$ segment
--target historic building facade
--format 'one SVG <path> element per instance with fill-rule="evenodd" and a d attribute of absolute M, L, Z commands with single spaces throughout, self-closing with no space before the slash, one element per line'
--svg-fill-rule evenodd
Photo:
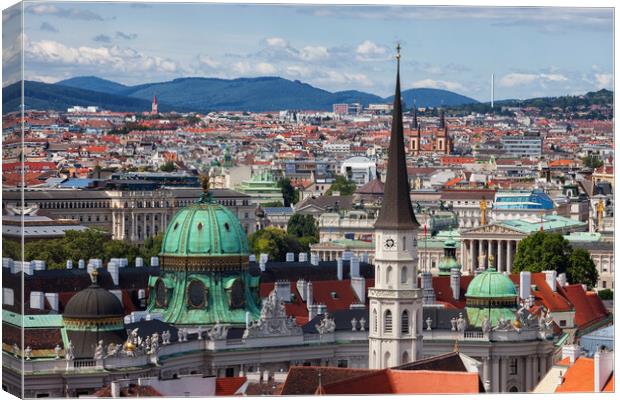
<path fill-rule="evenodd" d="M 25 192 L 25 205 L 38 207 L 38 215 L 48 216 L 54 219 L 71 219 L 79 221 L 85 226 L 102 229 L 109 232 L 113 239 L 126 240 L 140 244 L 146 239 L 164 231 L 171 219 L 178 210 L 196 201 L 202 191 L 198 188 L 176 188 L 170 187 L 163 189 L 134 191 L 112 190 L 48 189 L 44 190 L 30 189 Z M 227 189 L 212 189 L 212 194 L 215 201 L 232 210 L 240 221 L 246 234 L 252 234 L 256 228 L 255 205 L 249 195 Z M 5 190 L 3 192 L 3 209 L 21 204 L 21 195 L 19 190 Z"/>

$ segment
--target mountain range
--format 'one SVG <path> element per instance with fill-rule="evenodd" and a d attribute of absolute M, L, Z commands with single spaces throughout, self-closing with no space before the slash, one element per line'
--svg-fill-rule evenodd
<path fill-rule="evenodd" d="M 198 112 L 221 111 L 247 111 L 258 112 L 290 109 L 307 110 L 331 110 L 333 104 L 358 102 L 366 106 L 371 103 L 390 103 L 393 97 L 384 98 L 373 94 L 354 90 L 331 92 L 310 85 L 297 80 L 290 80 L 278 77 L 266 77 L 227 79 L 187 77 L 165 82 L 152 83 L 130 86 L 92 76 L 83 76 L 63 80 L 53 84 L 31 81 L 24 82 L 26 108 L 64 110 L 69 107 L 94 105 L 104 109 L 115 111 L 149 111 L 153 96 L 157 96 L 160 111 Z M 402 94 L 405 103 L 412 106 L 414 102 L 420 107 L 455 106 L 479 102 L 471 98 L 446 90 L 423 88 L 404 90 Z M 19 106 L 20 86 L 19 82 L 3 88 L 3 105 L 5 112 L 17 110 Z"/>

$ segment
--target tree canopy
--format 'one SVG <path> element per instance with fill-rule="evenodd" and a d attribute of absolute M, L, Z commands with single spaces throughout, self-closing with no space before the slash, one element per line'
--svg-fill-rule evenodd
<path fill-rule="evenodd" d="M 283 178 L 278 181 L 278 185 L 281 190 L 284 202 L 284 206 L 288 207 L 292 205 L 297 203 L 299 199 L 299 194 L 298 190 L 293 187 L 289 178 Z"/>
<path fill-rule="evenodd" d="M 354 181 L 348 180 L 345 176 L 337 175 L 334 181 L 331 185 L 331 187 L 327 190 L 326 194 L 331 196 L 335 192 L 339 192 L 343 196 L 352 195 L 355 191 L 357 187 Z"/>
<path fill-rule="evenodd" d="M 87 260 L 93 258 L 108 260 L 112 258 L 127 258 L 130 265 L 134 263 L 136 257 L 141 257 L 147 260 L 159 253 L 163 238 L 163 234 L 147 239 L 142 246 L 136 245 L 120 240 L 112 240 L 108 233 L 95 229 L 87 229 L 83 231 L 67 231 L 63 238 L 30 241 L 25 243 L 24 250 L 25 260 L 41 260 L 45 261 L 48 269 L 61 269 L 66 267 L 66 260 L 72 260 L 76 262 L 81 259 Z M 3 257 L 9 257 L 15 260 L 21 260 L 21 247 L 18 241 L 10 240 L 3 240 L 3 247 L 2 251 Z"/>
<path fill-rule="evenodd" d="M 295 213 L 290 218 L 287 224 L 287 230 L 288 234 L 295 236 L 299 238 L 307 236 L 316 237 L 318 240 L 318 227 L 316 221 L 312 215 L 306 215 Z"/>
<path fill-rule="evenodd" d="M 269 255 L 269 259 L 279 261 L 284 261 L 286 257 L 286 253 L 293 252 L 291 253 L 309 252 L 309 245 L 316 242 L 316 238 L 312 236 L 297 237 L 281 229 L 274 227 L 268 227 L 254 233 L 249 237 L 250 251 L 258 257 L 261 253 L 265 253 Z"/>
<path fill-rule="evenodd" d="M 596 285 L 598 278 L 598 273 L 589 253 L 585 250 L 581 249 L 573 249 L 568 241 L 560 233 L 548 233 L 543 231 L 539 231 L 521 240 L 517 248 L 512 269 L 513 272 L 527 271 L 534 272 L 541 272 L 547 270 L 555 270 L 558 274 L 565 273 L 569 282 L 586 284 L 590 289 Z"/>

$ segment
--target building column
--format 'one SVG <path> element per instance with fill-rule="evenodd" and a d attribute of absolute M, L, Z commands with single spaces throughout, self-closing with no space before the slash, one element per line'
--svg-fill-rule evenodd
<path fill-rule="evenodd" d="M 509 272 L 507 273 L 511 273 L 512 265 L 512 246 L 513 242 L 512 240 L 508 240 L 507 243 L 507 249 L 506 270 Z"/>
<path fill-rule="evenodd" d="M 478 242 L 478 252 L 476 261 L 478 268 L 485 268 L 485 265 L 484 260 L 481 264 L 480 262 L 480 258 L 482 255 L 484 251 L 483 250 L 483 241 L 479 239 Z"/>
<path fill-rule="evenodd" d="M 499 357 L 495 356 L 491 358 L 491 374 L 492 378 L 491 385 L 491 391 L 497 394 L 500 390 L 500 362 Z"/>
<path fill-rule="evenodd" d="M 487 269 L 493 266 L 491 265 L 490 261 L 490 257 L 493 253 L 493 248 L 492 250 L 493 242 L 492 240 L 487 240 L 487 259 L 486 263 L 487 265 Z"/>
<path fill-rule="evenodd" d="M 466 257 L 466 240 L 462 240 L 461 242 L 460 251 L 460 260 L 462 271 L 466 271 L 467 269 L 467 267 L 465 263 Z"/>
<path fill-rule="evenodd" d="M 541 377 L 544 377 L 547 371 L 547 364 L 546 357 L 543 355 L 539 357 L 539 373 Z"/>
<path fill-rule="evenodd" d="M 529 392 L 530 391 L 532 390 L 533 386 L 533 373 L 532 361 L 534 357 L 530 355 L 525 358 L 525 390 Z"/>
<path fill-rule="evenodd" d="M 120 239 L 124 240 L 126 239 L 125 234 L 126 224 L 125 222 L 126 214 L 123 210 L 121 218 L 121 230 L 122 230 Z"/>
<path fill-rule="evenodd" d="M 531 364 L 532 370 L 531 369 L 532 379 L 532 389 L 534 389 L 537 385 L 540 379 L 538 374 L 539 364 L 539 357 L 536 355 L 532 355 L 532 360 Z"/>
<path fill-rule="evenodd" d="M 469 240 L 469 269 L 470 267 L 472 274 L 476 269 L 476 241 L 474 240 Z"/>
<path fill-rule="evenodd" d="M 490 392 L 491 390 L 491 368 L 490 361 L 489 357 L 483 357 L 483 385 L 484 387 L 486 392 Z"/>
<path fill-rule="evenodd" d="M 503 254 L 502 247 L 504 243 L 504 241 L 502 240 L 498 240 L 497 243 L 497 267 L 498 271 L 502 271 L 500 272 L 506 271 L 505 264 L 504 266 L 502 258 Z"/>
<path fill-rule="evenodd" d="M 130 240 L 133 241 L 131 242 L 136 241 L 136 231 L 137 233 L 136 227 L 137 229 L 136 222 L 136 215 L 133 211 L 131 214 L 131 222 L 130 233 L 131 231 Z"/>
<path fill-rule="evenodd" d="M 508 371 L 508 364 L 509 360 L 508 357 L 502 357 L 501 360 L 500 382 L 500 384 L 499 392 L 505 392 L 506 390 Z"/>

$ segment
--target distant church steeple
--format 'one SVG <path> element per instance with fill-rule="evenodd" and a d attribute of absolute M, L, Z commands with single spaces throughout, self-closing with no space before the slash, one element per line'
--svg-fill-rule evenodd
<path fill-rule="evenodd" d="M 151 114 L 158 114 L 158 108 L 157 99 L 155 95 L 153 96 L 152 107 Z"/>
<path fill-rule="evenodd" d="M 414 99 L 413 116 L 413 120 L 412 129 L 418 129 L 418 125 L 417 110 L 417 106 L 415 101 Z"/>

